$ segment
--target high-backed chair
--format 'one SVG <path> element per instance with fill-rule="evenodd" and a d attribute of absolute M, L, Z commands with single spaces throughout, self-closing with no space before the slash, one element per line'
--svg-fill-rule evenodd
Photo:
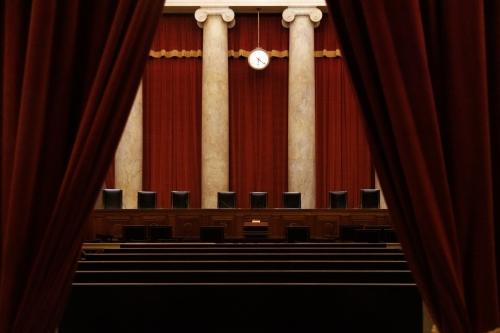
<path fill-rule="evenodd" d="M 380 190 L 378 189 L 361 189 L 361 208 L 375 208 L 375 209 L 379 208 L 380 204 Z"/>
<path fill-rule="evenodd" d="M 189 208 L 189 191 L 172 191 L 171 194 L 171 207 L 174 208 Z"/>
<path fill-rule="evenodd" d="M 122 231 L 123 241 L 132 242 L 143 242 L 147 240 L 146 226 L 144 225 L 123 225 L 122 227 Z"/>
<path fill-rule="evenodd" d="M 347 191 L 330 191 L 329 194 L 329 207 L 332 208 L 347 208 Z"/>
<path fill-rule="evenodd" d="M 224 233 L 225 229 L 223 225 L 219 225 L 215 226 L 200 226 L 200 240 L 204 242 L 224 242 Z"/>
<path fill-rule="evenodd" d="M 267 192 L 250 192 L 250 204 L 251 208 L 267 208 Z"/>
<path fill-rule="evenodd" d="M 105 209 L 121 209 L 122 207 L 122 190 L 120 189 L 103 189 L 103 205 Z"/>
<path fill-rule="evenodd" d="M 155 242 L 165 241 L 173 239 L 172 238 L 172 226 L 160 225 L 150 225 L 149 228 L 149 235 L 150 241 Z"/>
<path fill-rule="evenodd" d="M 301 208 L 301 193 L 299 192 L 283 192 L 283 208 Z"/>
<path fill-rule="evenodd" d="M 149 209 L 156 208 L 157 197 L 157 193 L 153 191 L 139 191 L 138 194 L 138 200 L 137 207 L 140 209 Z"/>
<path fill-rule="evenodd" d="M 310 229 L 312 229 L 308 226 L 292 226 L 288 225 L 286 229 L 286 237 L 288 242 L 306 242 L 310 240 Z"/>
<path fill-rule="evenodd" d="M 236 192 L 218 192 L 217 195 L 217 207 L 220 208 L 235 208 L 236 206 Z"/>

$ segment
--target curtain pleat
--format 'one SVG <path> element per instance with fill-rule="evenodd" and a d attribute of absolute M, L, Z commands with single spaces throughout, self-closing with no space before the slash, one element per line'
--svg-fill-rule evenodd
<path fill-rule="evenodd" d="M 0 15 L 2 72 L 1 77 L 1 169 L 0 298 L 0 332 L 54 332 L 64 309 L 64 301 L 68 295 L 84 228 L 102 185 L 123 129 L 138 86 L 152 38 L 162 9 L 163 1 L 126 0 L 102 1 L 34 1 L 2 1 Z"/>
<path fill-rule="evenodd" d="M 143 85 L 144 144 L 143 151 L 143 189 L 158 192 L 158 207 L 170 207 L 170 192 L 174 190 L 183 190 L 190 191 L 190 207 L 199 208 L 201 204 L 201 84 L 202 58 L 155 58 L 149 57 L 144 74 Z M 194 16 L 190 15 L 164 15 L 161 20 L 152 45 L 151 49 L 163 49 L 194 50 L 202 48 L 202 40 L 203 30 L 197 26 Z"/>
<path fill-rule="evenodd" d="M 237 207 L 249 207 L 249 192 L 256 191 L 268 192 L 268 207 L 281 207 L 282 193 L 288 189 L 287 147 L 288 134 L 288 62 L 287 58 L 272 58 L 266 70 L 256 71 L 249 66 L 246 58 L 229 58 L 229 86 L 230 138 L 230 189 L 238 193 Z M 281 18 L 277 15 L 260 15 L 260 46 L 267 50 L 288 50 L 288 30 L 281 26 Z M 257 15 L 238 15 L 236 26 L 229 31 L 229 49 L 242 49 L 251 50 L 257 46 Z"/>
<path fill-rule="evenodd" d="M 353 208 L 360 207 L 360 189 L 374 187 L 374 174 L 370 152 L 358 99 L 351 82 L 344 58 L 315 58 L 316 113 L 316 189 L 316 204 L 318 208 L 328 207 L 328 191 L 344 190 L 348 192 L 348 207 Z M 315 49 L 338 49 L 339 44 L 330 15 L 324 15 L 320 25 L 315 31 Z"/>
<path fill-rule="evenodd" d="M 500 68 L 499 64 L 500 8 L 498 1 L 415 0 L 401 1 L 379 0 L 329 0 L 329 4 L 361 104 L 375 164 L 404 251 L 422 296 L 442 333 L 481 333 L 500 327 L 500 304 L 498 260 L 498 198 L 500 142 L 499 125 Z"/>

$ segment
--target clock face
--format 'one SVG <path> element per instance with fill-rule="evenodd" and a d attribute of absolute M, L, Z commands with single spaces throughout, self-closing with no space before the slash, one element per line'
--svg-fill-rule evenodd
<path fill-rule="evenodd" d="M 248 57 L 248 62 L 251 67 L 257 70 L 261 70 L 267 67 L 270 61 L 269 57 L 265 50 L 264 50 L 260 48 L 255 48 L 257 49 L 252 50 Z"/>

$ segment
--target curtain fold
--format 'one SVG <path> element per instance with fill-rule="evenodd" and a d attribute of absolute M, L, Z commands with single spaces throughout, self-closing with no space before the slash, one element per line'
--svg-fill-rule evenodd
<path fill-rule="evenodd" d="M 360 107 L 345 62 L 344 58 L 323 58 L 315 58 L 316 133 L 316 207 L 325 208 L 329 206 L 328 197 L 328 191 L 348 190 L 348 207 L 353 208 L 360 207 L 360 189 L 374 187 L 374 172 Z M 335 50 L 339 48 L 338 39 L 335 32 L 332 20 L 329 15 L 324 15 L 319 27 L 315 29 L 315 50 Z"/>
<path fill-rule="evenodd" d="M 190 207 L 198 209 L 201 205 L 201 90 L 202 58 L 157 58 L 149 57 L 146 67 L 143 82 L 144 147 L 143 168 L 143 189 L 158 191 L 158 207 L 170 207 L 170 192 L 174 190 L 185 190 L 190 191 Z M 194 16 L 190 15 L 166 15 L 162 17 L 153 41 L 151 49 L 180 50 L 197 50 L 202 48 L 202 42 L 203 30 L 197 26 Z"/>
<path fill-rule="evenodd" d="M 229 58 L 229 97 L 230 131 L 230 190 L 237 192 L 238 198 L 237 203 L 238 207 L 249 207 L 249 191 L 268 191 L 268 207 L 281 207 L 282 193 L 288 189 L 287 145 L 288 139 L 288 115 L 287 111 L 288 95 L 288 58 L 272 58 L 267 68 L 261 71 L 256 71 L 249 66 L 246 58 Z M 257 46 L 257 15 L 238 15 L 235 27 L 229 30 L 228 39 L 229 49 L 237 50 L 242 49 L 251 50 Z M 281 17 L 277 15 L 260 15 L 260 46 L 267 50 L 288 50 L 288 31 L 281 26 Z"/>
<path fill-rule="evenodd" d="M 162 9 L 163 1 L 38 1 L 2 2 L 0 14 L 2 38 L 1 60 L 2 64 L 1 95 L 1 171 L 0 296 L 0 332 L 54 332 L 64 309 L 64 302 L 69 292 L 74 268 L 80 249 L 82 232 L 103 182 L 127 118 L 144 66 L 152 37 Z"/>
<path fill-rule="evenodd" d="M 484 332 L 500 326 L 498 255 L 498 199 L 500 142 L 499 123 L 499 67 L 500 5 L 495 1 L 410 0 L 403 2 L 384 0 L 328 0 L 361 104 L 369 135 L 375 165 L 404 250 L 422 295 L 441 332 Z"/>
<path fill-rule="evenodd" d="M 104 188 L 114 188 L 115 186 L 115 163 L 114 158 L 113 158 L 106 174 L 104 182 Z"/>

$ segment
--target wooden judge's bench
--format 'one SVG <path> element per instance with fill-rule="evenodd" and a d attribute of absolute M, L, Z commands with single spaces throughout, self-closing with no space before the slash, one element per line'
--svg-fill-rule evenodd
<path fill-rule="evenodd" d="M 300 226 L 309 227 L 311 240 L 333 240 L 339 237 L 340 225 L 386 226 L 391 224 L 389 211 L 385 209 L 96 209 L 92 214 L 84 236 L 86 241 L 92 241 L 98 239 L 121 240 L 123 226 L 171 226 L 173 240 L 199 240 L 201 227 L 224 226 L 224 238 L 228 240 L 238 240 L 247 238 L 252 226 L 259 226 L 256 222 L 260 220 L 260 232 L 270 239 L 276 240 L 285 239 L 288 227 Z"/>

